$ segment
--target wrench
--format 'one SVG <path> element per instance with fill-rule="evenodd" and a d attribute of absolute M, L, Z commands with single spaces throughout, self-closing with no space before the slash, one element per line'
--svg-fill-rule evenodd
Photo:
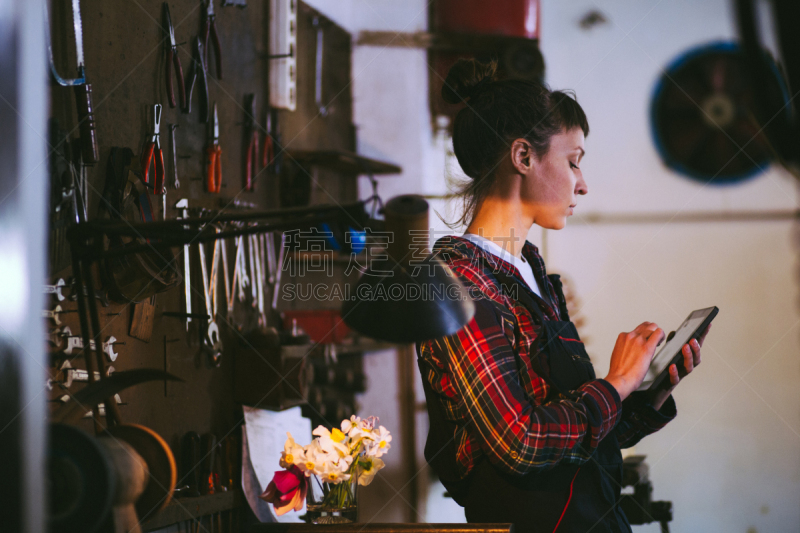
<path fill-rule="evenodd" d="M 62 329 L 56 328 L 48 331 L 46 338 L 47 342 L 51 344 L 54 348 L 59 349 L 63 346 L 64 342 L 64 338 L 68 337 L 72 335 L 71 331 L 69 327 L 66 326 Z"/>
<path fill-rule="evenodd" d="M 256 252 L 254 244 L 255 240 L 253 234 L 248 237 L 250 272 L 254 278 L 251 283 L 252 304 L 253 308 L 258 306 L 258 289 L 257 285 L 259 278 L 256 265 Z"/>
<path fill-rule="evenodd" d="M 52 319 L 57 326 L 61 326 L 61 322 L 59 316 L 63 311 L 60 305 L 56 305 L 53 310 L 46 310 L 42 311 L 43 318 L 48 318 Z"/>
<path fill-rule="evenodd" d="M 203 285 L 206 310 L 209 316 L 209 320 L 205 338 L 205 351 L 207 352 L 211 362 L 215 366 L 219 366 L 222 353 L 222 345 L 218 326 L 215 320 L 216 316 L 216 297 L 219 254 L 219 241 L 215 241 L 214 251 L 212 258 L 212 272 L 211 281 L 209 279 L 206 262 L 205 247 L 203 243 L 198 243 L 201 265 L 201 271 L 203 279 Z"/>
<path fill-rule="evenodd" d="M 286 234 L 281 232 L 280 250 L 278 254 L 275 277 L 275 281 L 273 287 L 272 300 L 272 304 L 271 306 L 273 310 L 277 310 L 277 305 L 281 281 L 281 277 L 284 266 L 285 252 Z"/>
<path fill-rule="evenodd" d="M 55 285 L 44 285 L 44 294 L 55 294 L 59 302 L 60 301 L 64 301 L 65 297 L 62 292 L 63 289 L 66 285 L 64 278 L 59 278 Z"/>
<path fill-rule="evenodd" d="M 72 374 L 71 381 L 74 382 L 89 382 L 89 376 L 88 371 L 81 369 L 73 369 L 67 372 Z M 114 371 L 114 367 L 110 365 L 107 371 L 106 376 L 110 376 Z M 100 376 L 99 372 L 95 371 L 94 373 L 95 381 L 100 380 Z"/>
<path fill-rule="evenodd" d="M 106 416 L 105 406 L 104 403 L 100 403 L 97 405 L 98 409 L 98 415 L 102 417 Z M 126 405 L 122 401 L 120 396 L 117 393 L 114 398 L 115 398 L 115 403 L 119 405 Z M 93 411 L 88 411 L 82 418 L 93 418 Z"/>
<path fill-rule="evenodd" d="M 250 283 L 250 279 L 247 272 L 247 264 L 245 256 L 244 236 L 238 236 L 236 239 L 237 245 L 236 254 L 236 258 L 238 273 L 238 281 L 239 299 L 242 303 L 246 298 L 244 290 Z"/>
<path fill-rule="evenodd" d="M 110 304 L 109 300 L 106 294 L 99 290 L 93 290 L 93 296 L 100 301 L 103 307 L 108 307 Z M 76 281 L 73 277 L 70 281 L 70 287 L 71 291 L 70 295 L 68 299 L 71 301 L 77 301 L 78 291 Z M 84 295 L 89 296 L 89 289 L 86 287 L 84 287 Z"/>
<path fill-rule="evenodd" d="M 259 242 L 261 238 L 257 235 L 251 235 L 251 253 L 254 257 L 255 267 L 255 279 L 253 284 L 254 288 L 257 284 L 257 291 L 255 303 L 258 309 L 259 315 L 259 326 L 266 327 L 266 319 L 264 303 L 263 280 L 264 275 L 261 261 L 262 259 L 261 249 Z"/>
<path fill-rule="evenodd" d="M 232 298 L 232 285 L 229 281 L 229 270 L 227 250 L 226 240 L 222 239 L 220 243 L 223 267 L 223 276 L 226 300 L 227 308 L 227 316 L 230 318 L 233 312 L 234 302 L 234 298 Z M 236 267 L 234 270 L 234 279 L 236 276 Z M 233 282 L 235 283 L 235 278 Z"/>
<path fill-rule="evenodd" d="M 265 234 L 266 252 L 268 283 L 273 286 L 275 282 L 276 264 L 274 245 L 274 237 L 273 233 Z"/>
<path fill-rule="evenodd" d="M 178 178 L 177 163 L 176 141 L 175 138 L 175 129 L 180 125 L 176 124 L 169 124 L 170 134 L 170 147 L 173 159 L 173 180 L 172 187 L 177 190 L 181 186 Z"/>
<path fill-rule="evenodd" d="M 189 244 L 185 244 L 183 248 L 184 268 L 184 281 L 185 303 L 185 310 L 187 315 L 186 320 L 186 330 L 189 331 L 191 320 L 190 314 L 192 313 L 191 288 L 191 271 L 190 248 Z M 182 210 L 182 218 L 186 219 L 189 217 L 188 208 L 188 199 L 183 198 L 176 203 L 175 207 Z M 189 229 L 186 225 L 184 229 Z"/>
<path fill-rule="evenodd" d="M 58 385 L 64 388 L 68 388 L 72 386 L 73 381 L 85 382 L 89 381 L 88 371 L 79 369 L 74 369 L 69 360 L 65 360 L 59 369 L 56 375 L 56 379 L 48 379 L 46 383 L 48 390 L 53 390 L 54 386 Z M 106 372 L 106 376 L 110 376 L 115 370 L 113 366 L 109 366 Z M 94 373 L 95 380 L 100 380 L 100 374 L 96 370 Z"/>
<path fill-rule="evenodd" d="M 74 350 L 83 350 L 83 338 L 76 336 L 68 337 L 68 344 L 67 348 L 63 350 L 63 353 L 68 356 L 72 355 Z M 102 344 L 102 350 L 108 357 L 110 361 L 114 362 L 118 356 L 114 351 L 113 345 L 117 342 L 115 336 L 110 336 Z M 90 347 L 93 351 L 95 345 L 94 340 L 90 340 Z"/>

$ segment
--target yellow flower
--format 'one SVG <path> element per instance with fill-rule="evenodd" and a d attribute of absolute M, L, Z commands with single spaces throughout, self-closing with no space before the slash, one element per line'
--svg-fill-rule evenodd
<path fill-rule="evenodd" d="M 345 439 L 345 435 L 342 431 L 337 428 L 334 428 L 331 432 L 331 438 L 336 442 L 341 442 Z"/>

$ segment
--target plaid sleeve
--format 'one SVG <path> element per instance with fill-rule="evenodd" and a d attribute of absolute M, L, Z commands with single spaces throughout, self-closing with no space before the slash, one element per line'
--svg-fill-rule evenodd
<path fill-rule="evenodd" d="M 621 448 L 628 448 L 638 443 L 642 438 L 659 430 L 674 418 L 677 413 L 676 405 L 671 394 L 665 401 L 660 410 L 656 410 L 649 402 L 646 391 L 638 391 L 633 393 L 622 402 L 622 417 L 616 428 L 618 440 Z"/>
<path fill-rule="evenodd" d="M 575 401 L 564 399 L 539 404 L 527 394 L 518 377 L 520 370 L 511 344 L 502 327 L 502 322 L 492 303 L 485 299 L 477 299 L 475 318 L 457 333 L 446 338 L 438 345 L 446 350 L 453 383 L 461 399 L 459 405 L 467 422 L 468 431 L 476 437 L 483 451 L 498 468 L 512 474 L 521 475 L 531 471 L 550 467 L 563 460 L 579 464 L 587 461 L 598 444 L 617 424 L 621 411 L 620 397 L 612 385 L 603 380 L 593 380 L 577 388 Z"/>

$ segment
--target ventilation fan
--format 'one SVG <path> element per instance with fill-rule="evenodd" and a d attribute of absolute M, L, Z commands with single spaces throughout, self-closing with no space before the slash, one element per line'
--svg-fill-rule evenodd
<path fill-rule="evenodd" d="M 656 146 L 663 160 L 668 166 L 681 174 L 704 183 L 723 184 L 737 183 L 756 175 L 767 167 L 773 158 L 773 152 L 754 114 L 755 91 L 748 81 L 745 58 L 738 44 L 730 42 L 719 42 L 693 49 L 676 59 L 660 77 L 652 99 L 651 110 L 652 130 Z M 766 107 L 767 117 L 789 113 L 788 91 L 774 61 L 764 52 L 764 61 L 769 64 L 769 76 L 760 82 L 768 86 L 768 94 L 777 95 Z"/>

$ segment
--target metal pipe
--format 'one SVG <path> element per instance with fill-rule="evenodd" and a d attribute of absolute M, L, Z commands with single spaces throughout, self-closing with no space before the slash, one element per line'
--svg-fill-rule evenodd
<path fill-rule="evenodd" d="M 75 279 L 75 287 L 78 292 L 77 299 L 82 338 L 86 351 L 90 345 L 90 333 L 86 298 L 88 297 L 84 291 L 84 285 L 80 260 L 77 258 L 77 254 L 72 254 L 73 272 Z M 96 436 L 102 434 L 103 428 L 99 421 L 100 419 L 99 410 L 97 405 L 92 405 L 93 421 Z M 85 355 L 84 359 L 89 378 L 90 384 L 95 381 L 95 375 L 94 362 L 91 356 Z M 87 298 L 92 301 L 92 297 Z"/>
<path fill-rule="evenodd" d="M 646 213 L 589 213 L 572 217 L 569 223 L 582 225 L 605 224 L 638 224 L 695 223 L 744 222 L 767 222 L 789 220 L 800 218 L 800 210 L 748 211 L 709 212 Z"/>

